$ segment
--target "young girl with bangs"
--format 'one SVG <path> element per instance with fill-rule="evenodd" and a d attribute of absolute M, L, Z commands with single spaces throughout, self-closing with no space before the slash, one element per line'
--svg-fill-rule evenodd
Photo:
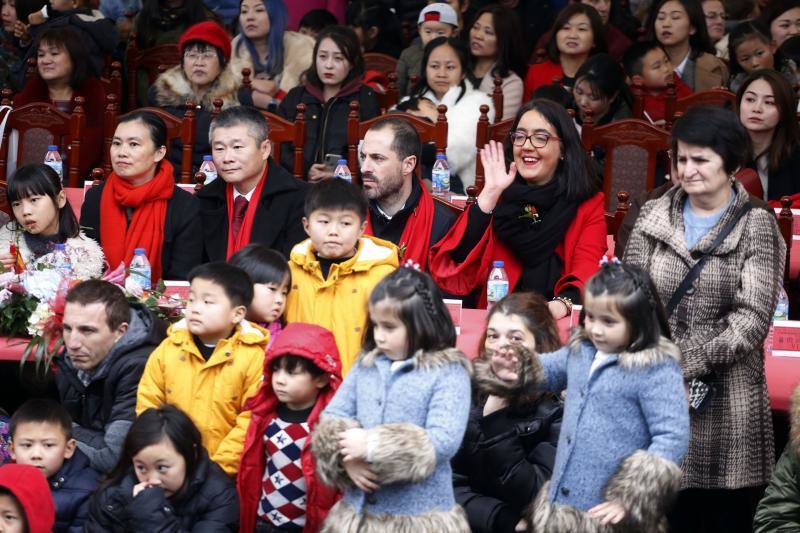
<path fill-rule="evenodd" d="M 790 84 L 796 83 L 798 74 L 796 64 L 790 59 L 783 56 L 780 51 L 771 42 L 769 31 L 756 21 L 745 21 L 736 26 L 729 34 L 728 46 L 730 61 L 731 78 L 729 85 L 730 91 L 737 92 L 741 88 L 743 80 L 752 72 L 762 69 L 772 69 L 781 73 Z"/>
<path fill-rule="evenodd" d="M 76 279 L 84 280 L 101 276 L 104 264 L 104 255 L 98 243 L 83 234 L 56 171 L 43 164 L 30 164 L 18 168 L 8 181 L 7 200 L 13 211 L 14 220 L 0 227 L 0 263 L 7 269 L 13 269 L 20 259 L 23 264 L 30 265 L 48 261 L 57 244 L 64 244 Z M 11 252 L 12 245 L 16 253 Z"/>

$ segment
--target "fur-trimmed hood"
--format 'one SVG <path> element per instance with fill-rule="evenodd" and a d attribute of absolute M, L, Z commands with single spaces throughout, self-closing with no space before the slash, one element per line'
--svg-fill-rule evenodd
<path fill-rule="evenodd" d="M 634 370 L 662 363 L 671 358 L 680 365 L 682 358 L 680 349 L 670 340 L 661 335 L 658 345 L 653 347 L 636 352 L 623 352 L 618 355 L 618 362 L 620 366 L 627 370 Z M 579 327 L 574 329 L 570 336 L 568 343 L 571 348 L 575 350 L 580 350 L 580 346 L 585 342 L 590 342 L 587 333 L 583 327 Z"/>
<path fill-rule="evenodd" d="M 443 350 L 426 352 L 419 350 L 408 360 L 408 364 L 412 365 L 415 370 L 429 370 L 441 368 L 453 363 L 461 364 L 468 372 L 472 373 L 472 364 L 468 358 L 462 352 L 456 348 L 447 348 Z M 374 365 L 376 358 L 382 353 L 378 348 L 362 354 L 358 364 L 364 367 L 370 367 Z"/>
<path fill-rule="evenodd" d="M 180 107 L 184 106 L 187 100 L 195 101 L 195 95 L 181 65 L 176 65 L 158 76 L 153 86 L 155 103 L 159 106 L 171 106 Z M 223 109 L 239 104 L 237 93 L 241 83 L 233 74 L 229 64 L 224 68 L 200 101 L 195 103 L 207 111 L 213 110 L 213 102 L 217 97 L 223 100 Z"/>
<path fill-rule="evenodd" d="M 513 382 L 500 379 L 491 367 L 491 354 L 487 353 L 473 362 L 474 372 L 474 382 L 479 392 L 485 395 L 492 395 L 507 399 L 514 405 L 523 405 L 532 403 L 542 395 L 540 387 L 544 379 L 543 369 L 536 353 L 521 346 L 511 346 L 511 350 L 518 359 L 517 373 L 519 378 Z"/>

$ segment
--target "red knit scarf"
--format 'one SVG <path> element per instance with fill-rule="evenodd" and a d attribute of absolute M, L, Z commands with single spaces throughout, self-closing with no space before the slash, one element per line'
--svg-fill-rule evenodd
<path fill-rule="evenodd" d="M 420 269 L 425 270 L 427 266 L 431 243 L 430 243 L 434 214 L 434 200 L 423 184 L 420 181 L 421 195 L 417 205 L 412 212 L 407 221 L 399 242 L 397 244 L 401 251 L 403 261 L 410 260 L 420 265 Z M 366 235 L 373 235 L 371 220 L 368 210 L 367 223 L 365 231 Z"/>
<path fill-rule="evenodd" d="M 233 216 L 234 212 L 233 205 L 234 201 L 233 184 L 227 184 L 226 189 L 226 196 L 228 223 L 228 230 L 227 251 L 226 258 L 228 259 L 239 250 L 249 244 L 255 215 L 261 196 L 264 185 L 267 179 L 268 170 L 267 166 L 261 179 L 255 188 L 248 204 L 243 221 L 238 234 L 234 241 L 233 230 Z"/>
<path fill-rule="evenodd" d="M 102 248 L 111 267 L 114 268 L 122 262 L 129 266 L 135 248 L 144 248 L 151 266 L 153 281 L 162 277 L 162 252 L 167 206 L 174 193 L 173 165 L 168 161 L 162 160 L 153 179 L 142 185 L 136 186 L 112 172 L 108 178 L 101 196 L 100 209 L 101 220 L 100 239 Z M 126 207 L 133 209 L 133 216 L 128 226 L 125 213 Z"/>

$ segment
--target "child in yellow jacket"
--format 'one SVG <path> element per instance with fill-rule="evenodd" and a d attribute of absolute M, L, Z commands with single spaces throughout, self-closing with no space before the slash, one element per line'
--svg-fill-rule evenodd
<path fill-rule="evenodd" d="M 137 415 L 149 408 L 157 408 L 164 404 L 173 404 L 187 413 L 200 430 L 204 445 L 212 459 L 231 475 L 237 474 L 251 412 L 244 409 L 246 401 L 257 392 L 261 381 L 264 357 L 270 334 L 262 328 L 243 319 L 253 297 L 253 287 L 249 276 L 242 270 L 226 263 L 216 262 L 198 266 L 188 274 L 191 285 L 185 318 L 169 328 L 167 337 L 150 356 L 138 387 L 136 411 Z"/>
<path fill-rule="evenodd" d="M 367 306 L 370 293 L 376 284 L 398 267 L 398 255 L 396 246 L 390 242 L 364 235 L 368 205 L 361 189 L 340 179 L 330 179 L 312 186 L 306 196 L 303 226 L 309 238 L 292 248 L 289 261 L 292 283 L 286 306 L 286 322 L 303 322 L 316 324 L 329 330 L 334 334 L 342 363 L 342 375 L 346 374 L 356 359 L 361 346 L 363 331 L 368 317 Z"/>

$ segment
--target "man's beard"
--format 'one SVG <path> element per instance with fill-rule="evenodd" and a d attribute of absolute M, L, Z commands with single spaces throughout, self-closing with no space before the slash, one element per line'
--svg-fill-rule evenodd
<path fill-rule="evenodd" d="M 392 177 L 386 177 L 379 181 L 372 172 L 362 174 L 362 181 L 371 180 L 372 187 L 364 189 L 366 197 L 371 200 L 380 201 L 388 199 L 398 194 L 401 190 L 403 186 L 403 177 L 399 174 Z"/>

